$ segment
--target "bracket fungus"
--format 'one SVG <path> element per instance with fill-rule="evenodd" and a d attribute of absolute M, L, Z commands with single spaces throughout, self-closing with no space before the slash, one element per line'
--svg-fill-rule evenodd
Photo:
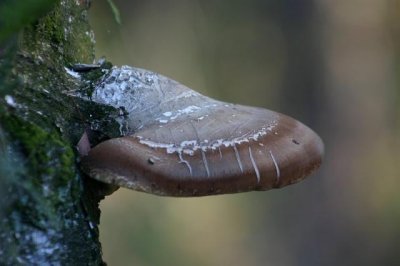
<path fill-rule="evenodd" d="M 96 86 L 92 95 L 92 100 L 98 103 L 124 109 L 126 116 L 120 120 L 121 137 L 107 140 L 99 144 L 89 151 L 88 155 L 82 158 L 82 169 L 91 177 L 106 183 L 163 196 L 200 196 L 279 188 L 300 181 L 319 167 L 323 153 L 323 144 L 319 136 L 306 126 L 292 118 L 282 114 L 265 109 L 234 104 L 218 101 L 202 95 L 184 86 L 173 80 L 153 72 L 133 67 L 124 66 L 120 68 L 113 67 Z"/>

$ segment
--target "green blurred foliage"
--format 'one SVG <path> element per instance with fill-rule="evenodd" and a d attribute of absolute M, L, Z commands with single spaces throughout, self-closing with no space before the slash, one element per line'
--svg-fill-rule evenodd
<path fill-rule="evenodd" d="M 115 21 L 119 24 L 121 24 L 121 21 L 120 12 L 118 8 L 112 0 L 107 0 L 108 3 L 114 15 Z"/>
<path fill-rule="evenodd" d="M 51 10 L 53 6 L 57 1 L 55 0 L 3 0 L 0 4 L 0 42 L 10 37 L 10 35 L 14 34 L 27 25 L 33 22 Z"/>

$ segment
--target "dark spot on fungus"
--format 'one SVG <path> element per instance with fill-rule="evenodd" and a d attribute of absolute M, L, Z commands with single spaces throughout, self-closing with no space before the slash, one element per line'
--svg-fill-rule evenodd
<path fill-rule="evenodd" d="M 300 144 L 296 139 L 292 139 L 292 142 L 297 145 L 301 145 Z"/>
<path fill-rule="evenodd" d="M 127 113 L 122 123 L 128 130 L 123 136 L 105 141 L 90 150 L 88 156 L 82 158 L 82 169 L 92 177 L 100 181 L 154 194 L 166 196 L 202 196 L 279 188 L 300 181 L 317 169 L 322 162 L 323 144 L 319 136 L 306 126 L 298 121 L 285 115 L 265 109 L 221 102 L 202 95 L 164 76 L 145 70 L 125 66 L 121 68 L 113 68 L 96 87 L 92 96 L 93 101 L 117 108 L 123 106 Z M 288 138 L 295 144 L 300 146 L 289 145 Z"/>

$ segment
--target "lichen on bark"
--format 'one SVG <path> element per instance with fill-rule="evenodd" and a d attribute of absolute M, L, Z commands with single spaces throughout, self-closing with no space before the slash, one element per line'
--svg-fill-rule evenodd
<path fill-rule="evenodd" d="M 94 38 L 88 22 L 87 13 L 89 1 L 63 0 L 55 2 L 52 10 L 44 16 L 29 21 L 22 28 L 0 41 L 0 192 L 3 196 L 0 202 L 0 265 L 98 265 L 103 264 L 97 226 L 100 214 L 97 206 L 100 196 L 91 189 L 83 179 L 78 166 L 79 157 L 76 151 L 75 146 L 86 127 L 98 126 L 107 123 L 110 135 L 119 128 L 112 120 L 105 118 L 113 110 L 80 100 L 72 96 L 74 92 L 87 87 L 87 80 L 72 78 L 66 70 L 76 63 L 92 63 L 94 59 Z M 7 2 L 0 5 L 0 14 L 7 6 Z"/>

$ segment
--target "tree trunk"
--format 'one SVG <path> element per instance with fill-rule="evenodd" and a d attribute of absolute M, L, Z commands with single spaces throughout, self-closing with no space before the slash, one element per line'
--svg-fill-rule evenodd
<path fill-rule="evenodd" d="M 105 123 L 112 132 L 113 122 L 107 118 L 110 110 L 72 96 L 76 91 L 91 87 L 87 80 L 74 78 L 66 69 L 77 63 L 92 63 L 94 58 L 93 34 L 89 26 L 87 12 L 89 1 L 79 0 L 70 0 L 8 1 L 0 4 L 0 45 L 0 196 L 0 265 L 103 265 L 98 230 L 99 214 L 98 203 L 101 197 L 97 191 L 99 184 L 84 179 L 78 168 L 79 158 L 75 147 L 86 127 L 102 127 Z M 40 4 L 52 10 L 44 15 L 40 10 Z M 20 14 L 20 21 L 4 21 L 19 16 L 15 14 Z M 10 12 L 16 16 L 4 17 Z"/>

